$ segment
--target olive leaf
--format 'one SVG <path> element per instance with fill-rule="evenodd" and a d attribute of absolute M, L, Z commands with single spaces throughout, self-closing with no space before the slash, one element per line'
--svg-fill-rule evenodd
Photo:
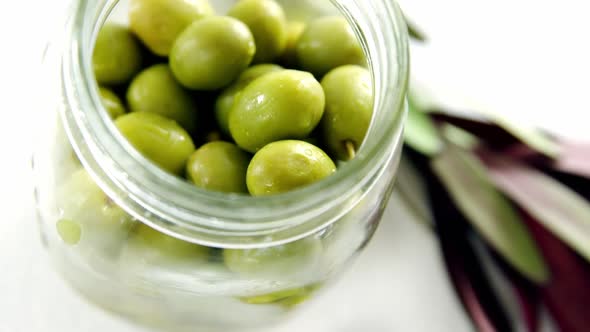
<path fill-rule="evenodd" d="M 408 19 L 407 15 L 403 14 L 404 20 L 408 29 L 409 36 L 413 39 L 422 42 L 426 42 L 427 38 L 425 34 L 412 22 Z"/>
<path fill-rule="evenodd" d="M 583 197 L 590 202 L 590 178 L 580 176 L 569 173 L 565 173 L 558 171 L 543 169 L 544 172 L 561 183 L 577 193 Z"/>
<path fill-rule="evenodd" d="M 443 146 L 443 142 L 433 121 L 427 114 L 418 109 L 410 96 L 408 99 L 408 115 L 405 128 L 405 143 L 413 149 L 427 156 L 432 157 L 439 153 Z"/>
<path fill-rule="evenodd" d="M 411 38 L 418 41 L 422 42 L 426 42 L 427 38 L 425 34 L 414 24 L 406 19 L 406 23 L 408 28 L 408 32 Z"/>
<path fill-rule="evenodd" d="M 412 214 L 423 224 L 432 227 L 432 217 L 427 196 L 427 189 L 424 181 L 421 177 L 420 172 L 416 169 L 407 153 L 404 153 L 399 165 L 395 188 L 400 197 Z"/>
<path fill-rule="evenodd" d="M 590 261 L 590 204 L 580 195 L 549 176 L 541 172 L 519 163 L 507 159 L 489 152 L 481 156 L 489 170 L 490 177 L 497 187 L 536 219 L 589 261 Z"/>
<path fill-rule="evenodd" d="M 518 125 L 515 123 L 497 115 L 489 115 L 492 121 L 518 139 L 532 149 L 550 158 L 556 158 L 560 152 L 559 144 L 540 131 L 534 128 L 525 126 L 519 123 Z"/>
<path fill-rule="evenodd" d="M 503 151 L 517 144 L 521 144 L 518 138 L 515 137 L 504 129 L 496 124 L 491 122 L 487 119 L 477 116 L 474 114 L 465 115 L 457 113 L 434 111 L 429 113 L 433 120 L 437 122 L 452 125 L 474 135 L 476 137 L 487 146 L 494 149 Z"/>
<path fill-rule="evenodd" d="M 552 272 L 551 281 L 539 291 L 543 301 L 551 313 L 561 331 L 588 331 L 588 300 L 590 296 L 590 265 L 557 237 L 548 230 L 537 220 L 528 214 L 523 212 L 522 217 L 529 227 L 534 238 L 541 249 Z"/>
<path fill-rule="evenodd" d="M 458 297 L 461 301 L 465 310 L 469 315 L 474 326 L 479 331 L 512 331 L 509 317 L 499 301 L 495 289 L 491 283 L 490 276 L 482 265 L 470 238 L 474 236 L 465 217 L 457 208 L 447 193 L 443 185 L 429 169 L 426 168 L 422 170 L 428 183 L 428 195 L 436 225 L 436 229 L 446 269 Z"/>
<path fill-rule="evenodd" d="M 451 124 L 467 131 L 476 136 L 487 145 L 499 150 L 509 149 L 519 144 L 523 144 L 531 150 L 531 151 L 553 159 L 560 155 L 561 148 L 559 143 L 535 128 L 530 127 L 510 121 L 496 114 L 484 113 L 478 116 L 471 114 L 468 116 L 455 112 L 450 112 L 446 110 L 434 110 L 429 112 L 434 120 Z"/>
<path fill-rule="evenodd" d="M 590 143 L 571 142 L 563 141 L 561 144 L 561 151 L 557 159 L 552 166 L 556 169 L 560 171 L 577 175 L 588 178 L 590 179 Z"/>
<path fill-rule="evenodd" d="M 518 299 L 519 311 L 524 323 L 527 332 L 538 332 L 540 323 L 540 308 L 541 306 L 539 300 L 540 297 L 538 287 L 527 280 L 512 270 L 505 264 L 500 264 L 504 269 L 505 274 L 507 274 L 512 284 L 513 289 L 516 294 Z"/>
<path fill-rule="evenodd" d="M 538 249 L 525 226 L 508 200 L 497 191 L 489 180 L 484 165 L 473 156 L 453 146 L 449 146 L 430 163 L 434 172 L 442 181 L 456 205 L 490 245 L 506 259 L 508 263 L 525 276 L 535 282 L 540 283 L 545 282 L 549 276 L 547 267 Z"/>
<path fill-rule="evenodd" d="M 528 332 L 538 332 L 534 327 L 537 317 L 527 310 L 529 305 L 533 306 L 530 311 L 534 311 L 534 303 L 525 303 L 527 299 L 522 298 L 523 290 L 517 282 L 511 277 L 515 276 L 526 283 L 528 281 L 515 272 L 509 273 L 505 270 L 513 270 L 491 250 L 481 238 L 477 236 L 470 236 L 468 239 L 475 256 L 477 263 L 488 278 L 490 287 L 494 294 L 498 302 L 504 310 L 506 317 L 509 321 L 509 328 L 499 329 L 497 331 L 514 331 L 523 330 L 516 328 L 526 326 Z M 528 326 L 534 326 L 529 328 Z"/>
<path fill-rule="evenodd" d="M 477 147 L 480 143 L 478 137 L 467 131 L 461 128 L 448 123 L 446 123 L 441 126 L 441 132 L 443 137 L 448 141 L 466 150 L 471 150 Z"/>

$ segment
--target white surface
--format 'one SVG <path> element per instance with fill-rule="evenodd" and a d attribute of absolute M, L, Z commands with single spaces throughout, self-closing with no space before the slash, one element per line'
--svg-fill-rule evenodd
<path fill-rule="evenodd" d="M 392 205 L 374 241 L 347 275 L 292 320 L 278 328 L 267 330 L 263 332 L 292 332 L 301 331 L 346 332 L 368 331 L 373 332 L 412 331 L 468 332 L 469 328 L 464 317 L 446 284 L 447 280 L 442 272 L 435 242 L 426 230 L 411 221 L 404 211 Z M 3 317 L 0 327 L 0 332 L 105 332 L 139 332 L 144 330 L 94 308 L 75 295 L 52 270 L 38 240 L 32 212 L 20 209 L 14 219 L 4 227 L 0 240 L 0 251 L 4 254 L 0 267 L 3 274 L 0 286 L 0 307 Z M 416 319 L 418 315 L 427 314 L 429 319 Z"/>
<path fill-rule="evenodd" d="M 563 0 L 559 1 L 511 0 L 480 1 L 458 0 L 399 0 L 407 15 L 422 26 L 431 39 L 427 46 L 414 48 L 412 54 L 412 64 L 413 78 L 435 92 L 444 102 L 466 110 L 483 110 L 500 114 L 525 124 L 545 127 L 568 137 L 589 140 L 588 124 L 590 120 L 590 91 L 588 82 L 590 77 L 590 43 L 588 38 L 590 2 L 582 0 Z"/>
<path fill-rule="evenodd" d="M 421 82 L 444 93 L 451 104 L 468 106 L 476 103 L 463 100 L 466 96 L 489 109 L 553 129 L 569 136 L 590 139 L 587 128 L 590 118 L 588 82 L 590 71 L 587 33 L 590 29 L 590 23 L 586 18 L 590 3 L 580 0 L 566 0 L 558 2 L 497 0 L 492 2 L 461 0 L 404 0 L 406 13 L 422 26 L 431 37 L 431 45 L 413 50 L 414 75 Z M 49 107 L 35 102 L 35 90 L 28 88 L 35 80 L 35 67 L 30 65 L 39 59 L 39 41 L 44 40 L 47 22 L 55 15 L 59 1 L 0 1 L 0 37 L 2 48 L 0 62 L 3 120 L 0 124 L 0 146 L 3 157 L 0 169 L 0 199 L 3 217 L 0 227 L 0 332 L 139 332 L 143 330 L 91 307 L 73 293 L 53 272 L 38 241 L 32 206 L 28 159 L 34 134 L 27 130 L 36 113 L 48 111 Z M 336 285 L 289 323 L 270 332 L 310 331 L 315 332 L 408 332 L 460 332 L 471 330 L 449 289 L 433 236 L 412 222 L 402 209 L 393 204 L 370 246 L 350 272 Z"/>

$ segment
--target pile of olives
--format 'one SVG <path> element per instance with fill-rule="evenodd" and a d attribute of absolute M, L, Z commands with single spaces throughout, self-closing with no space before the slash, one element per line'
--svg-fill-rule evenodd
<path fill-rule="evenodd" d="M 196 186 L 210 191 L 257 196 L 280 194 L 304 187 L 328 177 L 337 170 L 335 162 L 351 160 L 365 138 L 372 117 L 373 101 L 372 81 L 362 49 L 352 29 L 344 17 L 332 16 L 315 18 L 307 22 L 289 21 L 281 5 L 273 0 L 238 0 L 224 16 L 216 14 L 207 0 L 129 0 L 129 26 L 107 23 L 98 33 L 92 60 L 99 96 L 106 111 L 123 137 L 146 158 L 167 172 L 184 178 Z M 321 282 L 311 277 L 317 268 L 325 249 L 321 236 L 312 236 L 283 245 L 257 249 L 218 249 L 185 242 L 153 229 L 130 216 L 101 190 L 87 171 L 81 168 L 64 181 L 57 195 L 62 217 L 56 224 L 58 234 L 67 245 L 74 246 L 91 262 L 100 263 L 118 258 L 129 270 L 165 266 L 212 264 L 244 278 L 270 280 L 301 277 L 305 284 L 273 292 L 237 298 L 248 304 L 278 304 L 289 309 L 304 301 L 321 286 Z"/>
<path fill-rule="evenodd" d="M 327 177 L 336 171 L 334 160 L 350 160 L 363 141 L 372 117 L 373 95 L 371 78 L 362 49 L 352 29 L 344 18 L 338 16 L 322 17 L 306 22 L 289 22 L 282 6 L 273 0 L 240 0 L 224 15 L 217 15 L 207 0 L 129 0 L 129 27 L 110 23 L 105 24 L 98 34 L 92 59 L 94 72 L 104 107 L 121 133 L 135 149 L 158 166 L 207 190 L 256 196 L 279 194 L 303 187 Z"/>

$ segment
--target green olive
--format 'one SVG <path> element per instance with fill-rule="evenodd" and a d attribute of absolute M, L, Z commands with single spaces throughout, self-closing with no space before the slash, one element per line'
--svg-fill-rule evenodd
<path fill-rule="evenodd" d="M 230 134 L 229 127 L 229 113 L 234 103 L 236 95 L 255 79 L 268 73 L 283 70 L 283 68 L 277 65 L 271 64 L 260 64 L 251 67 L 244 71 L 233 84 L 226 88 L 217 98 L 215 106 L 216 119 L 219 127 L 223 133 L 228 135 Z"/>
<path fill-rule="evenodd" d="M 320 126 L 323 132 L 324 141 L 330 151 L 337 159 L 346 161 L 352 158 L 346 144 L 352 144 L 354 151 L 358 149 L 362 144 L 371 122 L 373 110 L 373 91 L 371 75 L 369 71 L 363 67 L 352 65 L 346 65 L 333 70 L 324 77 L 321 83 L 326 95 L 326 108 Z"/>
<path fill-rule="evenodd" d="M 92 223 L 115 226 L 129 220 L 129 216 L 107 196 L 95 182 L 91 176 L 86 170 L 82 168 L 70 175 L 59 188 L 57 198 L 64 219 L 85 224 Z"/>
<path fill-rule="evenodd" d="M 93 68 L 96 79 L 99 84 L 110 85 L 118 85 L 128 82 L 141 69 L 142 59 L 142 55 L 141 48 L 138 42 L 131 32 L 125 27 L 111 23 L 103 26 L 98 34 L 94 49 L 92 58 Z"/>
<path fill-rule="evenodd" d="M 245 303 L 262 305 L 271 304 L 277 304 L 287 309 L 291 309 L 310 299 L 314 294 L 323 285 L 320 283 L 309 285 L 309 286 L 287 289 L 261 295 L 240 298 L 241 301 Z"/>
<path fill-rule="evenodd" d="M 294 295 L 279 301 L 277 304 L 280 304 L 284 308 L 288 310 L 293 309 L 297 307 L 307 301 L 311 299 L 316 291 L 316 288 L 307 287 L 302 290 L 300 294 Z"/>
<path fill-rule="evenodd" d="M 248 154 L 232 143 L 219 141 L 206 144 L 193 153 L 188 162 L 187 167 L 187 178 L 196 185 L 202 188 L 214 191 L 233 193 L 248 193 L 246 182 L 246 174 L 250 158 Z"/>
<path fill-rule="evenodd" d="M 207 0 L 129 0 L 129 20 L 131 29 L 154 54 L 161 56 L 168 56 L 175 40 L 192 22 L 206 16 L 214 15 L 214 11 Z"/>
<path fill-rule="evenodd" d="M 247 173 L 247 185 L 250 193 L 254 196 L 258 196 L 278 194 L 286 192 L 312 184 L 330 175 L 335 172 L 336 167 L 332 160 L 320 149 L 315 146 L 303 141 L 288 140 L 284 141 L 280 141 L 269 144 L 256 153 L 249 165 Z"/>
<path fill-rule="evenodd" d="M 277 303 L 290 298 L 294 297 L 298 297 L 306 293 L 306 289 L 303 287 L 299 287 L 301 288 L 296 288 L 283 290 L 265 294 L 261 295 L 254 296 L 241 298 L 241 302 L 242 301 L 249 304 L 268 304 Z"/>
<path fill-rule="evenodd" d="M 281 55 L 285 50 L 287 39 L 287 22 L 284 10 L 278 3 L 273 0 L 243 0 L 236 3 L 229 11 L 227 15 L 237 18 L 246 24 L 252 32 L 256 45 L 256 53 L 254 59 L 254 63 L 261 63 L 273 61 Z"/>
<path fill-rule="evenodd" d="M 299 40 L 297 46 L 297 57 L 299 64 L 303 69 L 311 72 L 316 76 L 321 77 L 331 70 L 340 66 L 349 64 L 364 65 L 365 59 L 363 51 L 357 39 L 353 30 L 345 18 L 341 17 L 322 17 L 309 23 Z"/>
<path fill-rule="evenodd" d="M 153 261 L 161 258 L 168 259 L 207 259 L 209 252 L 209 248 L 181 240 L 157 231 L 150 227 L 144 224 L 139 224 L 130 238 L 128 246 L 136 248 L 144 260 Z"/>
<path fill-rule="evenodd" d="M 126 111 L 121 100 L 115 93 L 108 89 L 103 87 L 99 87 L 99 93 L 101 100 L 103 106 L 108 113 L 111 119 L 115 119 L 122 115 L 126 113 Z"/>
<path fill-rule="evenodd" d="M 70 245 L 75 245 L 79 243 L 81 238 L 82 228 L 79 222 L 67 219 L 62 219 L 57 222 L 56 227 L 59 235 L 65 244 Z"/>
<path fill-rule="evenodd" d="M 56 200 L 61 219 L 56 224 L 57 232 L 64 243 L 76 246 L 83 255 L 89 255 L 99 260 L 103 259 L 108 256 L 116 256 L 123 245 L 129 233 L 130 229 L 134 227 L 135 223 L 134 219 L 108 197 L 94 181 L 90 175 L 85 169 L 81 168 L 62 180 L 57 190 Z"/>
<path fill-rule="evenodd" d="M 256 152 L 264 146 L 275 141 L 292 138 L 301 139 L 306 138 L 318 124 L 323 114 L 325 103 L 325 96 L 320 84 L 310 73 L 292 70 L 283 70 L 264 75 L 251 83 L 238 95 L 230 112 L 229 119 L 229 126 L 232 137 L 240 147 L 250 152 Z"/>
<path fill-rule="evenodd" d="M 224 262 L 229 269 L 234 272 L 247 277 L 272 278 L 295 278 L 303 275 L 307 277 L 317 266 L 322 252 L 322 246 L 321 241 L 313 237 L 309 237 L 298 241 L 282 245 L 258 249 L 225 249 L 223 252 Z"/>
<path fill-rule="evenodd" d="M 256 48 L 252 34 L 246 25 L 239 20 L 229 17 L 217 17 L 213 16 L 200 19 L 189 26 L 176 40 L 170 54 L 170 66 L 177 80 L 187 88 L 198 90 L 215 90 L 225 87 L 238 77 L 241 72 L 247 68 L 252 61 Z"/>
<path fill-rule="evenodd" d="M 127 92 L 127 102 L 132 112 L 145 112 L 156 113 L 170 119 L 174 120 L 189 132 L 194 132 L 197 122 L 197 107 L 191 96 L 175 79 L 168 65 L 164 64 L 159 64 L 146 69 L 138 74 L 134 79 L 130 85 Z"/>
<path fill-rule="evenodd" d="M 154 113 L 142 112 L 135 112 L 124 115 L 118 118 L 115 123 L 124 137 L 141 153 L 146 157 L 165 170 L 178 175 L 182 174 L 188 159 L 195 149 L 192 139 L 186 131 L 174 121 L 166 118 Z"/>
<path fill-rule="evenodd" d="M 259 64 L 250 67 L 241 73 L 237 80 L 237 82 L 245 83 L 246 84 L 250 83 L 256 79 L 269 73 L 277 72 L 285 69 L 279 65 L 273 64 Z"/>
<path fill-rule="evenodd" d="M 305 23 L 297 21 L 293 21 L 288 23 L 287 28 L 288 35 L 286 47 L 281 57 L 281 61 L 285 66 L 289 68 L 293 68 L 298 65 L 297 60 L 297 46 L 298 42 L 306 27 Z"/>

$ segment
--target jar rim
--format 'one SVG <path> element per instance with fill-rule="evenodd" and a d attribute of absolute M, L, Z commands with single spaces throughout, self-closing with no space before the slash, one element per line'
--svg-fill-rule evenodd
<path fill-rule="evenodd" d="M 275 196 L 255 197 L 206 191 L 198 188 L 150 163 L 122 137 L 106 113 L 101 111 L 101 105 L 92 70 L 91 55 L 96 34 L 118 0 L 101 0 L 97 1 L 79 1 L 71 17 L 68 31 L 70 39 L 64 44 L 70 46 L 62 56 L 62 78 L 67 107 L 62 108 L 61 116 L 70 141 L 84 166 L 107 195 L 134 217 L 166 234 L 191 242 L 218 247 L 257 247 L 262 242 L 275 244 L 296 240 L 325 227 L 355 205 L 361 198 L 359 192 L 370 187 L 392 156 L 395 148 L 402 144 L 403 120 L 405 116 L 405 99 L 409 73 L 408 36 L 402 13 L 395 1 L 330 0 L 352 25 L 367 56 L 374 86 L 374 116 L 367 137 L 355 159 L 346 163 L 333 175 L 319 182 L 298 190 Z M 325 219 L 330 209 L 340 209 Z"/>

